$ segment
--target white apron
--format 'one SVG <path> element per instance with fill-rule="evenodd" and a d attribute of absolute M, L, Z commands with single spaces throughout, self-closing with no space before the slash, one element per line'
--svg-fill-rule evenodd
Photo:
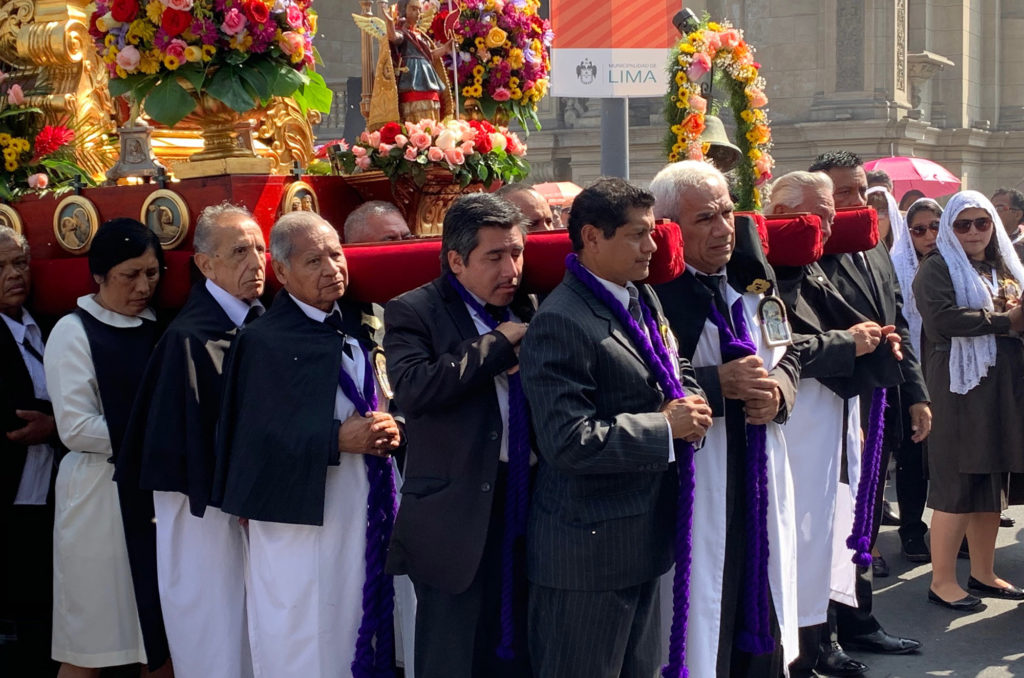
<path fill-rule="evenodd" d="M 847 458 L 849 485 L 840 483 L 837 498 L 832 545 L 831 592 L 830 599 L 856 608 L 857 602 L 855 590 L 856 576 L 856 566 L 852 561 L 854 552 L 846 546 L 846 540 L 852 530 L 857 490 L 860 472 L 862 444 L 860 425 L 860 409 L 859 396 L 849 399 L 847 426 Z"/>

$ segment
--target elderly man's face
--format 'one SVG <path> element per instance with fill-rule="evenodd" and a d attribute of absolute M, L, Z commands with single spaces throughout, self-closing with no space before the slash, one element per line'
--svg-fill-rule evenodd
<path fill-rule="evenodd" d="M 287 291 L 302 302 L 326 312 L 330 311 L 335 301 L 344 295 L 347 284 L 347 265 L 336 231 L 324 223 L 293 233 L 292 252 L 287 262 L 272 261 L 275 273 Z"/>
<path fill-rule="evenodd" d="M 793 206 L 778 205 L 775 209 L 775 213 L 797 212 L 814 214 L 819 217 L 821 225 L 822 243 L 826 242 L 830 237 L 835 215 L 835 208 L 832 195 L 825 190 L 816 190 L 810 187 L 804 187 L 800 204 Z"/>
<path fill-rule="evenodd" d="M 386 212 L 382 214 L 369 215 L 366 219 L 364 232 L 366 239 L 357 239 L 349 242 L 384 242 L 405 240 L 413 237 L 403 217 L 398 212 Z"/>
<path fill-rule="evenodd" d="M 262 231 L 254 220 L 239 214 L 228 214 L 220 219 L 213 234 L 213 251 L 209 254 L 199 253 L 195 255 L 196 263 L 203 275 L 233 296 L 242 300 L 249 301 L 256 299 L 263 293 L 265 280 L 266 248 Z"/>
<path fill-rule="evenodd" d="M 534 190 L 527 191 L 519 191 L 509 194 L 506 199 L 517 206 L 521 210 L 528 222 L 527 228 L 528 232 L 554 230 L 554 218 L 550 206 L 540 193 Z"/>
<path fill-rule="evenodd" d="M 30 277 L 29 258 L 20 245 L 10 240 L 2 240 L 0 244 L 0 312 L 19 320 L 22 308 L 29 294 L 30 288 Z"/>
<path fill-rule="evenodd" d="M 463 286 L 485 302 L 497 306 L 507 306 L 513 299 L 522 280 L 523 258 L 523 236 L 518 227 L 507 228 L 484 226 L 477 231 L 477 244 L 465 260 L 453 249 L 447 252 L 449 268 Z"/>
<path fill-rule="evenodd" d="M 833 168 L 826 172 L 833 182 L 833 195 L 836 208 L 847 207 L 862 207 L 867 205 L 866 192 L 868 187 L 866 173 L 862 166 L 846 168 Z"/>
<path fill-rule="evenodd" d="M 681 228 L 684 244 L 684 255 L 686 263 L 703 273 L 714 274 L 729 262 L 735 245 L 735 231 L 733 217 L 734 205 L 729 195 L 726 182 L 714 176 L 697 186 L 687 187 L 679 198 L 680 211 L 677 222 Z"/>

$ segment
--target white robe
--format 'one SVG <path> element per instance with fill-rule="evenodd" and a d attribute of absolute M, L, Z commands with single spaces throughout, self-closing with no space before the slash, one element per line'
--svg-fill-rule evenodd
<path fill-rule="evenodd" d="M 701 449 L 695 455 L 696 474 L 693 519 L 693 556 L 690 587 L 690 610 L 687 637 L 687 665 L 691 676 L 716 676 L 726 538 L 725 519 L 726 430 L 723 418 L 716 418 Z M 792 478 L 786 451 L 786 443 L 778 424 L 771 423 L 767 425 L 768 489 L 769 496 L 767 521 L 769 549 L 768 574 L 776 615 L 780 625 L 785 664 L 789 664 L 798 655 L 796 584 L 796 556 Z M 763 346 L 760 325 L 756 312 L 761 295 L 747 293 L 742 296 L 749 332 L 767 369 L 773 368 L 785 353 L 785 347 L 774 348 Z M 695 368 L 722 364 L 717 327 L 709 320 L 705 326 L 691 363 Z M 673 569 L 663 576 L 661 583 L 662 620 L 671 619 Z M 730 306 L 740 295 L 729 287 L 725 299 Z M 669 623 L 663 623 L 666 653 Z"/>
<path fill-rule="evenodd" d="M 831 590 L 830 599 L 854 607 L 858 605 L 855 592 L 856 574 L 856 566 L 852 561 L 854 552 L 846 546 L 846 540 L 852 530 L 861 462 L 862 443 L 859 396 L 849 399 L 847 429 L 848 485 L 840 482 L 837 497 L 832 545 Z"/>

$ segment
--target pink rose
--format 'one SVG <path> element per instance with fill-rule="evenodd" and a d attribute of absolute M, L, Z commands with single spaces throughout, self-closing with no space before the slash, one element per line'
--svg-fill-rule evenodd
<path fill-rule="evenodd" d="M 188 46 L 186 42 L 180 39 L 172 39 L 164 50 L 167 55 L 175 58 L 180 62 L 185 61 L 185 51 Z"/>
<path fill-rule="evenodd" d="M 400 148 L 404 148 L 409 142 L 409 138 L 402 134 L 397 134 L 395 137 L 395 145 Z"/>
<path fill-rule="evenodd" d="M 507 137 L 507 142 L 506 151 L 512 155 L 520 157 L 525 155 L 527 148 L 518 137 L 515 133 L 509 133 Z"/>
<path fill-rule="evenodd" d="M 49 180 L 48 175 L 44 173 L 36 173 L 28 176 L 27 181 L 30 187 L 34 189 L 44 189 L 48 186 Z"/>
<path fill-rule="evenodd" d="M 20 105 L 24 103 L 25 99 L 24 93 L 21 86 L 18 84 L 12 84 L 9 89 L 7 98 L 10 105 Z"/>
<path fill-rule="evenodd" d="M 372 164 L 371 159 L 367 156 L 365 156 L 356 158 L 356 166 L 361 170 L 365 171 L 370 169 Z"/>
<path fill-rule="evenodd" d="M 453 148 L 444 152 L 444 155 L 449 164 L 454 165 L 462 165 L 465 161 L 465 157 L 460 148 Z"/>
<path fill-rule="evenodd" d="M 710 53 L 713 54 L 717 52 L 720 48 L 722 43 L 721 40 L 721 34 L 717 32 L 707 31 L 705 34 L 705 42 Z"/>
<path fill-rule="evenodd" d="M 375 147 L 379 146 L 381 140 L 381 136 L 379 131 L 374 131 L 369 134 L 367 138 L 367 142 L 371 147 Z"/>
<path fill-rule="evenodd" d="M 474 145 L 475 145 L 473 141 L 465 141 L 458 147 L 466 157 L 470 155 L 474 152 Z"/>
<path fill-rule="evenodd" d="M 429 148 L 427 155 L 429 162 L 439 162 L 445 158 L 445 153 L 439 148 L 435 146 Z"/>
<path fill-rule="evenodd" d="M 741 36 L 738 30 L 734 28 L 723 30 L 719 35 L 721 42 L 721 46 L 730 50 L 735 48 L 741 41 Z"/>
<path fill-rule="evenodd" d="M 692 81 L 697 81 L 705 75 L 711 70 L 711 60 L 706 53 L 699 53 L 694 55 L 693 59 L 687 70 L 687 76 Z"/>
<path fill-rule="evenodd" d="M 304 39 L 301 35 L 293 31 L 285 31 L 281 36 L 278 42 L 281 49 L 285 54 L 290 55 L 304 50 Z"/>
<path fill-rule="evenodd" d="M 126 45 L 118 54 L 116 58 L 116 64 L 129 73 L 136 70 L 141 60 L 141 55 L 138 49 L 132 45 Z"/>
<path fill-rule="evenodd" d="M 697 94 L 692 94 L 688 101 L 689 108 L 702 114 L 706 113 L 707 105 L 707 100 Z"/>
<path fill-rule="evenodd" d="M 393 144 L 380 143 L 378 149 L 379 153 L 382 155 L 387 155 L 394 146 Z"/>
<path fill-rule="evenodd" d="M 509 89 L 502 87 L 498 87 L 492 95 L 492 99 L 499 102 L 508 101 L 511 97 L 511 93 Z"/>
<path fill-rule="evenodd" d="M 288 6 L 286 14 L 286 20 L 290 27 L 298 29 L 302 27 L 303 23 L 303 12 L 295 5 L 293 4 Z"/>
<path fill-rule="evenodd" d="M 361 158 L 366 156 L 367 152 L 366 148 L 362 146 L 356 145 L 351 148 L 353 155 L 357 158 Z"/>
<path fill-rule="evenodd" d="M 744 89 L 751 107 L 758 108 L 765 106 L 768 102 L 767 98 L 762 90 L 756 87 L 750 86 Z"/>
<path fill-rule="evenodd" d="M 415 161 L 418 155 L 418 151 L 415 146 L 409 146 L 405 147 L 404 158 L 409 161 Z"/>
<path fill-rule="evenodd" d="M 164 5 L 172 9 L 188 12 L 193 8 L 193 0 L 160 0 Z"/>
<path fill-rule="evenodd" d="M 411 134 L 409 138 L 411 143 L 419 150 L 424 150 L 431 146 L 431 138 L 429 134 L 419 131 Z"/>
<path fill-rule="evenodd" d="M 770 155 L 766 154 L 762 154 L 755 163 L 755 168 L 762 176 L 766 175 L 770 177 L 774 162 Z"/>
<path fill-rule="evenodd" d="M 225 34 L 233 36 L 242 32 L 247 24 L 247 20 L 243 13 L 236 8 L 234 7 L 226 11 L 224 20 L 220 28 Z"/>

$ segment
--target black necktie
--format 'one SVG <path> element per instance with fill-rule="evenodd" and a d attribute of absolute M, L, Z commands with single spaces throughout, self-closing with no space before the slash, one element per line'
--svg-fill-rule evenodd
<path fill-rule="evenodd" d="M 249 309 L 243 321 L 243 327 L 250 324 L 262 315 L 265 309 L 262 306 L 253 304 Z"/>
<path fill-rule="evenodd" d="M 33 357 L 41 364 L 43 364 L 43 355 L 31 344 L 27 335 L 26 335 L 22 341 L 22 345 L 27 353 L 28 353 Z"/>
<path fill-rule="evenodd" d="M 485 304 L 484 307 L 485 311 L 499 324 L 505 321 L 506 307 L 498 306 L 491 304 Z"/>
<path fill-rule="evenodd" d="M 863 277 L 876 302 L 880 301 L 878 291 L 875 285 L 874 279 L 867 265 L 864 252 L 855 252 L 850 254 L 854 264 L 858 271 Z"/>
<path fill-rule="evenodd" d="M 725 279 L 725 275 L 711 275 L 699 274 L 695 277 L 701 282 L 712 292 L 713 298 L 713 302 L 716 308 L 723 317 L 731 329 L 733 325 L 731 315 L 728 305 L 721 291 L 721 282 Z"/>
<path fill-rule="evenodd" d="M 339 310 L 335 309 L 334 311 L 326 316 L 323 322 L 337 331 L 341 337 L 343 342 L 343 350 L 348 357 L 352 358 L 353 354 L 351 348 L 346 339 L 345 327 L 342 320 L 342 316 Z"/>

